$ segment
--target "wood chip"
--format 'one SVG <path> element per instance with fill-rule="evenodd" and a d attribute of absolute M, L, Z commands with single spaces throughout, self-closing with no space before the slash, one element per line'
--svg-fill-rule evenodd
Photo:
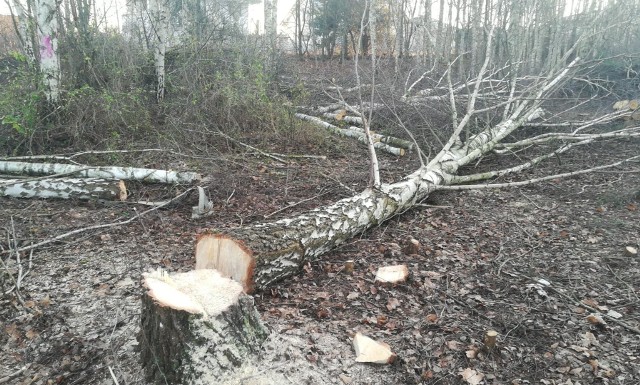
<path fill-rule="evenodd" d="M 353 343 L 356 354 L 356 362 L 383 364 L 390 364 L 395 360 L 396 356 L 391 350 L 388 344 L 376 341 L 359 333 L 357 333 L 354 338 Z"/>
<path fill-rule="evenodd" d="M 407 279 L 408 275 L 408 269 L 406 265 L 394 265 L 392 266 L 387 266 L 379 268 L 376 274 L 375 281 L 379 282 L 390 283 L 398 283 L 403 282 Z"/>

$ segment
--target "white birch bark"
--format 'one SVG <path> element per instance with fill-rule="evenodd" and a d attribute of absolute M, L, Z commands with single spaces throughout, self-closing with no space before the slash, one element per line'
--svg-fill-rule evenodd
<path fill-rule="evenodd" d="M 33 41 L 32 30 L 29 26 L 28 20 L 31 19 L 24 6 L 20 0 L 12 0 L 11 7 L 12 13 L 15 18 L 18 36 L 25 56 L 29 65 L 34 65 L 36 62 L 35 52 L 33 46 Z"/>
<path fill-rule="evenodd" d="M 100 199 L 111 200 L 115 199 L 123 201 L 127 199 L 127 194 L 125 185 L 123 181 L 99 179 L 48 179 L 31 181 L 13 180 L 4 180 L 0 182 L 0 195 L 18 198 L 46 198 L 69 199 Z"/>
<path fill-rule="evenodd" d="M 59 100 L 60 67 L 58 55 L 58 42 L 57 37 L 58 29 L 57 4 L 56 0 L 35 0 L 36 11 L 35 9 L 38 34 L 39 48 L 39 58 L 40 70 L 44 87 L 45 94 L 49 103 L 55 104 Z"/>
<path fill-rule="evenodd" d="M 277 47 L 277 0 L 264 0 L 264 30 L 267 43 L 268 58 L 267 69 L 269 73 L 274 73 L 275 71 Z"/>
<path fill-rule="evenodd" d="M 124 180 L 135 180 L 152 183 L 166 183 L 170 184 L 189 183 L 196 182 L 202 178 L 199 174 L 191 172 L 180 172 L 161 170 L 140 168 L 118 167 L 94 167 L 88 168 L 83 166 L 64 164 L 40 163 L 34 163 L 7 161 L 0 161 L 0 173 L 19 175 L 44 175 L 73 174 L 78 177 L 93 178 Z"/>
<path fill-rule="evenodd" d="M 165 63 L 166 48 L 168 37 L 169 10 L 166 0 L 149 0 L 149 12 L 151 17 L 154 40 L 154 61 L 157 79 L 156 97 L 159 103 L 164 99 L 165 91 L 165 76 L 166 78 Z"/>
<path fill-rule="evenodd" d="M 341 128 L 326 122 L 316 117 L 298 113 L 294 115 L 300 119 L 310 122 L 318 126 L 326 129 L 336 134 L 343 136 L 355 138 L 359 141 L 368 145 L 369 142 L 367 133 L 360 129 L 354 128 Z M 373 148 L 395 155 L 402 156 L 406 154 L 404 148 L 398 148 L 402 145 L 409 145 L 409 149 L 413 147 L 407 142 L 401 144 L 402 140 L 397 138 L 392 138 L 377 134 L 370 133 Z"/>

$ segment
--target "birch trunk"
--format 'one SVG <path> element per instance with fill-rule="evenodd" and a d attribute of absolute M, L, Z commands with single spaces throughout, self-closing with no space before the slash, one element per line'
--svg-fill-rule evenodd
<path fill-rule="evenodd" d="M 59 98 L 60 66 L 58 56 L 58 42 L 57 37 L 58 29 L 57 6 L 56 0 L 36 0 L 36 17 L 38 33 L 39 49 L 39 58 L 40 70 L 44 87 L 45 94 L 49 103 L 56 104 Z"/>
<path fill-rule="evenodd" d="M 151 17 L 154 40 L 154 61 L 157 79 L 156 98 L 159 103 L 164 99 L 165 91 L 165 78 L 166 74 L 165 67 L 165 62 L 166 48 L 168 37 L 169 12 L 166 0 L 149 0 L 149 12 Z"/>
<path fill-rule="evenodd" d="M 326 122 L 318 118 L 311 116 L 298 113 L 294 115 L 300 119 L 311 122 L 313 124 L 326 129 L 336 134 L 354 138 L 363 143 L 369 144 L 368 140 L 367 133 L 359 129 L 349 128 L 350 129 L 341 128 Z M 373 143 L 373 147 L 377 149 L 394 155 L 401 156 L 405 155 L 405 151 L 404 148 L 397 148 L 406 145 L 412 148 L 411 143 L 397 138 L 388 137 L 372 133 L 371 136 Z"/>
<path fill-rule="evenodd" d="M 127 191 L 123 181 L 115 180 L 93 179 L 69 179 L 48 179 L 32 181 L 10 180 L 4 180 L 0 182 L 0 195 L 21 198 L 46 198 L 69 199 L 99 199 L 112 200 L 116 199 L 122 201 L 126 200 L 127 196 Z"/>
<path fill-rule="evenodd" d="M 191 172 L 179 172 L 140 168 L 116 167 L 97 167 L 89 168 L 82 166 L 63 164 L 33 163 L 6 161 L 0 161 L 0 173 L 19 175 L 41 175 L 72 174 L 87 178 L 96 178 L 126 180 L 135 180 L 152 183 L 166 183 L 175 184 L 196 182 L 202 178 L 199 174 Z"/>
<path fill-rule="evenodd" d="M 277 0 L 264 0 L 264 26 L 265 36 L 267 43 L 268 58 L 267 71 L 271 74 L 275 74 L 276 66 L 277 40 Z"/>
<path fill-rule="evenodd" d="M 12 12 L 14 17 L 14 21 L 19 40 L 24 54 L 29 65 L 35 65 L 36 61 L 35 50 L 34 52 L 33 41 L 32 28 L 30 28 L 28 22 L 30 18 L 28 14 L 20 0 L 14 0 L 12 3 Z"/>

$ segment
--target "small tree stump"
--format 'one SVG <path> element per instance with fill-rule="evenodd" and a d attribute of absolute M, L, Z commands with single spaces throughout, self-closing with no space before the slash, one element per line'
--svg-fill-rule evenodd
<path fill-rule="evenodd" d="M 141 330 L 138 336 L 141 352 L 142 364 L 149 381 L 155 383 L 204 385 L 217 383 L 256 352 L 268 334 L 254 306 L 253 298 L 244 293 L 241 284 L 222 276 L 215 270 L 204 269 L 169 276 L 161 271 L 145 274 L 144 286 L 147 290 L 142 297 Z"/>
<path fill-rule="evenodd" d="M 494 349 L 496 345 L 498 332 L 494 330 L 490 330 L 485 333 L 484 339 L 483 343 L 484 341 L 485 348 L 489 351 L 493 350 Z"/>

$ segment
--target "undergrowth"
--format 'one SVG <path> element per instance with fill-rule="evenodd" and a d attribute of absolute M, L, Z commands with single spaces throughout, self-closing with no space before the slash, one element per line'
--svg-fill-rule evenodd
<path fill-rule="evenodd" d="M 86 150 L 106 150 L 157 147 L 179 149 L 183 152 L 233 152 L 238 147 L 220 133 L 247 144 L 283 152 L 293 149 L 321 147 L 326 135 L 293 118 L 293 105 L 304 102 L 305 94 L 302 84 L 293 98 L 281 95 L 264 67 L 261 55 L 243 47 L 194 50 L 188 47 L 173 49 L 167 56 L 166 98 L 160 103 L 155 100 L 155 80 L 152 57 L 111 34 L 104 48 L 90 52 L 82 66 L 63 61 L 62 97 L 55 109 L 48 106 L 36 82 L 37 74 L 23 61 L 12 59 L 1 63 L 3 91 L 0 95 L 0 154 L 7 156 L 18 155 L 64 153 Z"/>

